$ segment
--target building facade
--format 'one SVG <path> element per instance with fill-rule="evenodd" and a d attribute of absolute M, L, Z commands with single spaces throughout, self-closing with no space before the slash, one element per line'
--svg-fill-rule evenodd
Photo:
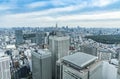
<path fill-rule="evenodd" d="M 10 58 L 7 56 L 3 56 L 5 57 L 0 57 L 0 79 L 11 79 L 10 66 Z"/>
<path fill-rule="evenodd" d="M 112 57 L 112 55 L 111 51 L 110 51 L 107 49 L 100 49 L 98 52 L 98 56 L 99 60 L 106 60 L 110 61 Z"/>
<path fill-rule="evenodd" d="M 120 59 L 118 59 L 119 63 L 118 64 L 118 74 L 120 74 Z"/>
<path fill-rule="evenodd" d="M 24 41 L 23 37 L 23 33 L 22 30 L 15 30 L 15 32 L 16 44 L 22 44 Z"/>
<path fill-rule="evenodd" d="M 87 44 L 86 45 L 82 45 L 80 48 L 81 50 L 79 51 L 92 55 L 97 56 L 97 48 L 91 45 Z"/>
<path fill-rule="evenodd" d="M 37 51 L 32 53 L 32 67 L 33 79 L 52 79 L 52 72 L 51 59 L 51 53 L 47 50 L 37 50 Z"/>
<path fill-rule="evenodd" d="M 57 70 L 56 65 L 56 61 L 60 59 L 60 58 L 68 55 L 69 53 L 69 37 L 65 36 L 50 36 L 49 39 L 49 48 L 52 53 L 52 69 L 53 77 L 52 75 L 53 79 L 55 79 L 55 75 L 57 75 L 55 73 L 57 72 L 56 68 Z"/>
<path fill-rule="evenodd" d="M 102 66 L 101 62 L 97 61 L 97 57 L 87 54 L 81 52 L 77 52 L 79 53 L 76 53 L 72 55 L 66 56 L 61 59 L 61 62 L 63 66 L 62 76 L 61 74 L 62 78 L 63 79 L 103 79 L 101 78 L 102 76 Z"/>
<path fill-rule="evenodd" d="M 37 32 L 36 35 L 36 44 L 41 45 L 45 44 L 45 33 L 43 32 Z"/>

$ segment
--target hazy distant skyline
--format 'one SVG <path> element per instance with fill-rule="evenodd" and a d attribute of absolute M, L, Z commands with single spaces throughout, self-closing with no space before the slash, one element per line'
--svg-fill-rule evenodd
<path fill-rule="evenodd" d="M 54 26 L 56 22 L 57 24 L 58 22 L 59 27 L 62 26 L 72 26 L 97 27 L 111 27 L 109 26 L 116 27 L 120 27 L 120 0 L 0 0 L 0 27 L 5 27 L 9 26 L 10 27 L 21 26 L 21 27 L 25 26 L 29 27 L 36 26 L 34 27 L 43 26 Z"/>

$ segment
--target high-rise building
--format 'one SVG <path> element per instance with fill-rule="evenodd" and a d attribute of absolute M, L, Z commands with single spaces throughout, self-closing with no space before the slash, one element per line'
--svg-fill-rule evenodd
<path fill-rule="evenodd" d="M 119 57 L 118 62 L 119 60 L 118 65 L 118 74 L 120 74 L 120 55 L 119 53 Z"/>
<path fill-rule="evenodd" d="M 40 45 L 46 44 L 45 43 L 45 33 L 43 32 L 37 32 L 36 35 L 36 43 Z"/>
<path fill-rule="evenodd" d="M 0 56 L 0 79 L 11 79 L 10 66 L 10 58 L 7 56 Z"/>
<path fill-rule="evenodd" d="M 41 49 L 37 50 L 36 51 L 32 53 L 32 67 L 33 79 L 52 79 L 52 72 L 51 59 L 51 54 L 48 50 L 44 50 Z"/>
<path fill-rule="evenodd" d="M 91 45 L 87 44 L 86 45 L 82 45 L 81 48 L 81 50 L 79 51 L 89 54 L 96 56 L 97 56 L 97 48 Z"/>
<path fill-rule="evenodd" d="M 16 44 L 22 44 L 24 41 L 23 37 L 23 33 L 22 30 L 15 30 L 15 32 Z"/>
<path fill-rule="evenodd" d="M 85 53 L 79 52 L 76 53 L 72 55 L 66 56 L 61 59 L 61 62 L 63 66 L 62 75 L 61 74 L 62 78 L 63 79 L 102 79 L 102 63 L 98 61 L 97 62 L 97 57 L 95 56 L 90 55 Z"/>
<path fill-rule="evenodd" d="M 67 54 L 68 56 L 69 50 L 69 37 L 65 36 L 50 36 L 49 39 L 49 48 L 52 53 L 52 71 L 53 75 L 52 78 L 55 79 L 56 74 L 55 76 L 56 71 L 57 67 L 56 69 L 56 61 L 62 57 L 66 56 Z"/>
<path fill-rule="evenodd" d="M 65 36 L 59 36 L 61 37 L 57 36 L 53 36 L 49 37 L 49 48 L 53 55 L 56 56 L 56 60 L 60 59 L 60 58 L 65 56 L 68 55 L 69 51 L 69 37 Z"/>

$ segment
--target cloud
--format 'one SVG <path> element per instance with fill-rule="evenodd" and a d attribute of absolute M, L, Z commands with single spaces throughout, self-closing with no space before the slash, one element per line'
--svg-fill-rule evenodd
<path fill-rule="evenodd" d="M 49 0 L 47 1 L 39 1 L 28 4 L 27 5 L 28 8 L 35 8 L 49 6 L 50 5 L 55 7 L 59 7 L 63 6 L 61 7 L 69 6 L 75 4 L 73 5 L 78 4 L 78 1 L 80 5 L 81 1 L 79 0 L 73 1 L 75 0 Z"/>
<path fill-rule="evenodd" d="M 114 19 L 112 20 L 116 19 L 120 20 L 120 11 L 117 11 L 113 12 L 103 12 L 99 13 L 85 14 L 75 14 L 66 16 L 62 16 L 57 19 L 63 21 L 61 20 L 66 21 L 72 20 L 72 21 L 76 20 L 74 21 L 79 20 L 92 20 L 90 21 L 94 20 L 92 21 L 99 20 L 109 20 Z M 93 19 L 93 17 L 94 17 L 94 18 Z M 64 19 L 65 18 L 67 19 Z"/>
<path fill-rule="evenodd" d="M 36 11 L 27 13 L 23 13 L 13 14 L 14 15 L 11 14 L 10 16 L 16 16 L 16 15 L 20 17 L 24 16 L 25 17 L 37 17 L 46 16 L 50 15 L 48 16 L 52 15 L 56 16 L 54 15 L 63 15 L 63 13 L 76 11 L 82 9 L 86 6 L 86 3 L 82 2 L 84 3 L 82 3 L 79 5 L 72 5 L 64 7 L 58 7 L 45 10 L 40 11 Z"/>
<path fill-rule="evenodd" d="M 9 0 L 8 2 L 3 0 L 4 1 L 0 3 L 0 12 L 1 10 L 0 14 L 4 12 L 2 11 L 6 12 L 4 14 L 7 12 L 9 11 L 7 10 L 11 11 L 9 10 L 13 10 L 17 8 L 16 1 L 17 0 Z"/>
<path fill-rule="evenodd" d="M 11 9 L 10 7 L 6 6 L 0 6 L 0 11 L 3 11 Z"/>
<path fill-rule="evenodd" d="M 51 27 L 55 23 L 57 22 L 61 24 L 61 26 L 65 25 L 69 24 L 67 25 L 73 26 L 77 25 L 88 26 L 102 26 L 106 25 L 111 26 L 115 26 L 116 23 L 116 26 L 120 26 L 120 11 L 107 11 L 105 12 L 97 10 L 98 12 L 97 14 L 94 9 L 90 14 L 89 11 L 84 12 L 85 9 L 96 7 L 96 10 L 99 7 L 105 9 L 103 8 L 109 5 L 113 4 L 119 0 L 83 0 L 85 1 L 81 0 L 55 0 L 43 1 L 28 3 L 30 4 L 26 3 L 25 2 L 24 7 L 19 7 L 18 6 L 20 6 L 24 4 L 18 5 L 19 2 L 16 2 L 12 3 L 13 0 L 11 2 L 11 4 L 7 5 L 6 5 L 2 8 L 1 6 L 0 10 L 1 12 L 5 11 L 9 11 L 10 9 L 11 13 L 12 14 L 8 14 L 2 15 L 2 18 L 0 18 L 0 26 L 46 26 L 50 25 Z M 25 9 L 23 8 L 28 8 L 29 10 L 31 9 L 31 11 L 28 12 L 27 10 L 26 13 L 22 12 L 14 14 L 12 12 L 16 7 L 18 7 L 18 9 L 19 11 L 19 8 L 24 11 Z M 36 8 L 43 7 L 51 5 L 55 7 L 49 7 L 43 10 L 39 9 L 36 12 L 35 9 Z M 13 4 L 15 4 L 15 7 L 13 7 Z M 33 10 L 34 8 L 34 11 L 32 11 Z M 77 12 L 79 13 L 76 13 Z"/>
<path fill-rule="evenodd" d="M 41 1 L 37 2 L 34 2 L 27 5 L 28 8 L 35 8 L 47 6 L 49 3 L 49 1 Z"/>
<path fill-rule="evenodd" d="M 9 10 L 10 12 L 11 13 L 15 13 L 13 12 L 19 13 L 30 12 L 32 13 L 26 13 L 29 14 L 36 14 L 36 10 L 37 12 L 38 10 L 39 15 L 45 15 L 49 14 L 50 16 L 50 14 L 55 15 L 53 14 L 58 15 L 56 14 L 61 15 L 63 14 L 61 13 L 65 14 L 67 12 L 71 12 L 71 13 L 75 11 L 79 11 L 79 13 L 82 9 L 82 11 L 88 9 L 86 8 L 97 7 L 104 7 L 114 3 L 118 1 L 119 0 L 54 0 L 36 1 L 38 2 L 34 1 L 31 4 L 31 0 L 30 0 L 30 4 L 29 1 L 25 1 L 21 0 L 24 2 L 21 4 L 21 1 L 15 0 L 10 0 L 7 4 L 7 2 L 2 3 L 4 4 L 3 9 L 1 6 L 0 10 L 4 10 L 5 11 Z M 50 7 L 53 6 L 55 7 Z M 20 8 L 20 12 L 19 10 Z M 33 12 L 34 10 L 35 12 Z M 2 13 L 1 11 L 0 13 Z"/>
<path fill-rule="evenodd" d="M 94 7 L 104 7 L 114 3 L 118 1 L 119 0 L 92 0 L 89 5 L 89 6 Z"/>
<path fill-rule="evenodd" d="M 100 26 L 98 27 L 103 26 L 116 26 L 116 27 L 120 26 L 120 11 L 116 11 L 114 12 L 105 12 L 89 14 L 80 14 L 68 15 L 64 16 L 64 15 L 60 17 L 54 17 L 47 15 L 49 16 L 33 17 L 29 17 L 31 16 L 35 16 L 33 15 L 29 15 L 26 17 L 27 14 L 23 15 L 25 14 L 23 14 L 20 16 L 16 14 L 17 15 L 9 15 L 2 17 L 2 19 L 0 23 L 0 26 L 53 26 L 57 21 L 60 25 L 61 26 L 66 25 L 73 26 L 77 26 L 77 25 L 89 27 L 87 26 Z"/>

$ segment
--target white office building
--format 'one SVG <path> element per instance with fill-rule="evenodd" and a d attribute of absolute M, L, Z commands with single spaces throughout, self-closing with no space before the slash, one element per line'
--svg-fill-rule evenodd
<path fill-rule="evenodd" d="M 112 56 L 112 52 L 110 50 L 106 49 L 99 49 L 98 52 L 98 56 L 99 60 L 106 60 L 110 61 Z"/>
<path fill-rule="evenodd" d="M 10 58 L 7 56 L 1 55 L 0 53 L 0 79 L 11 79 L 10 66 Z"/>

